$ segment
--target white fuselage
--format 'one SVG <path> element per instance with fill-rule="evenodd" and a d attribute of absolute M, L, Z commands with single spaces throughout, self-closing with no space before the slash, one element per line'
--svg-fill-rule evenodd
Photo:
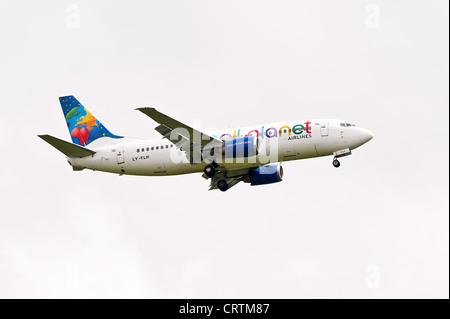
<path fill-rule="evenodd" d="M 241 136 L 251 135 L 259 137 L 261 152 L 254 158 L 243 161 L 236 160 L 230 164 L 225 161 L 224 165 L 230 170 L 256 166 L 254 162 L 261 163 L 287 161 L 331 155 L 335 152 L 346 149 L 353 150 L 370 140 L 373 136 L 370 131 L 348 124 L 344 121 L 320 119 L 316 120 L 296 121 L 276 123 L 233 129 L 226 129 L 214 132 L 206 132 L 219 139 L 226 139 Z M 96 152 L 93 156 L 78 158 L 68 158 L 75 170 L 84 168 L 120 174 L 153 176 L 187 174 L 187 173 L 202 172 L 207 164 L 203 162 L 191 165 L 184 153 L 168 140 L 164 138 L 146 140 L 142 139 L 125 138 L 115 139 L 106 137 L 93 141 L 88 148 Z M 270 155 L 268 149 L 276 145 L 276 157 L 271 148 Z"/>

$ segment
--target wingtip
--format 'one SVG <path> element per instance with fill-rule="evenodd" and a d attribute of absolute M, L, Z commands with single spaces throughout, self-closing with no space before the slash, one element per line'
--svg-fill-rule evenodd
<path fill-rule="evenodd" d="M 155 108 L 151 107 L 140 107 L 135 109 L 136 110 L 138 110 L 142 112 L 145 110 L 156 110 Z"/>

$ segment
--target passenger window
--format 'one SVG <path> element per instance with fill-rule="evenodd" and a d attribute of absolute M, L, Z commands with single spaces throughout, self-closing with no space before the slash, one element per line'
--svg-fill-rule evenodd
<path fill-rule="evenodd" d="M 173 144 L 171 144 L 170 146 L 172 149 L 173 145 Z"/>
<path fill-rule="evenodd" d="M 156 150 L 160 149 L 158 148 L 160 147 L 156 146 Z"/>
<path fill-rule="evenodd" d="M 154 147 L 151 147 L 152 152 L 154 149 Z"/>
<path fill-rule="evenodd" d="M 168 147 L 168 145 L 166 145 L 166 150 Z"/>
<path fill-rule="evenodd" d="M 137 149 L 137 152 L 140 152 L 140 149 Z"/>
<path fill-rule="evenodd" d="M 162 149 L 165 147 L 162 145 L 161 148 Z"/>
<path fill-rule="evenodd" d="M 148 148 L 147 146 L 146 151 L 149 151 L 149 147 Z"/>

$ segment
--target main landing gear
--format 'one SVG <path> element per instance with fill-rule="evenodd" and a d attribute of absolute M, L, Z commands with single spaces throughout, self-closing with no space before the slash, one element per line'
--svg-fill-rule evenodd
<path fill-rule="evenodd" d="M 335 158 L 332 163 L 333 163 L 333 166 L 337 168 L 340 167 L 340 164 L 339 160 Z"/>
<path fill-rule="evenodd" d="M 228 190 L 230 186 L 227 182 L 227 180 L 222 178 L 226 178 L 222 171 L 218 171 L 215 169 L 219 166 L 214 162 L 211 163 L 204 167 L 204 173 L 207 177 L 208 178 L 212 178 L 219 181 L 217 183 L 217 188 L 224 192 Z"/>
<path fill-rule="evenodd" d="M 216 175 L 216 171 L 215 167 L 217 166 L 213 161 L 212 163 L 206 166 L 205 165 L 204 171 L 205 175 L 209 177 L 210 178 L 214 177 L 215 173 Z"/>
<path fill-rule="evenodd" d="M 226 192 L 224 191 L 228 190 L 228 186 L 229 187 L 226 181 L 227 180 L 220 180 L 219 182 L 218 180 L 217 186 L 222 192 Z"/>

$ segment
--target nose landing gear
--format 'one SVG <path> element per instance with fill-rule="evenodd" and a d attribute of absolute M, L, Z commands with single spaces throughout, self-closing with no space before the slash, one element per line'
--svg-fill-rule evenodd
<path fill-rule="evenodd" d="M 340 167 L 340 164 L 339 160 L 335 158 L 332 163 L 333 163 L 333 166 L 337 168 Z"/>
<path fill-rule="evenodd" d="M 338 159 L 338 158 L 350 155 L 352 154 L 351 150 L 349 148 L 334 152 L 333 155 L 334 155 L 333 162 L 332 161 L 333 166 L 337 168 L 340 167 L 340 163 Z"/>

